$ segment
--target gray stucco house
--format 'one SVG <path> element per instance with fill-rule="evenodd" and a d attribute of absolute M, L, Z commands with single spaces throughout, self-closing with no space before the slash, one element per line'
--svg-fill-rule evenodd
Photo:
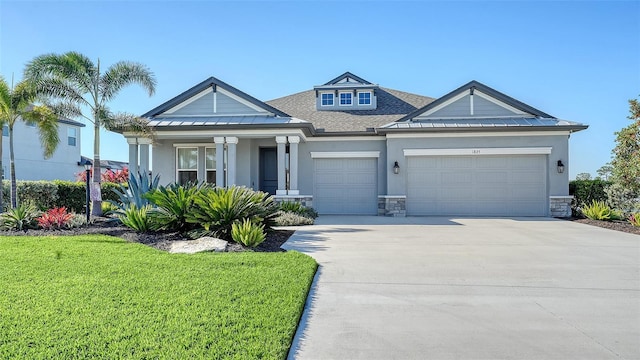
<path fill-rule="evenodd" d="M 373 214 L 397 216 L 415 215 L 522 216 L 570 216 L 568 188 L 568 144 L 570 133 L 588 128 L 583 124 L 558 119 L 473 80 L 437 99 L 382 87 L 348 72 L 307 91 L 263 102 L 213 77 L 207 79 L 143 115 L 156 132 L 153 141 L 125 132 L 130 148 L 131 171 L 149 170 L 149 146 L 153 147 L 152 170 L 161 176 L 161 182 L 207 181 L 222 186 L 237 184 L 274 194 L 278 199 L 302 202 L 315 208 L 321 214 Z"/>
<path fill-rule="evenodd" d="M 38 130 L 35 125 L 22 121 L 17 121 L 13 128 L 14 142 L 14 152 L 16 179 L 21 180 L 75 180 L 76 174 L 84 169 L 78 166 L 81 156 L 81 128 L 86 126 L 82 123 L 68 119 L 58 119 L 58 131 L 59 143 L 53 155 L 49 158 L 45 159 L 43 155 L 43 149 L 40 142 Z M 9 179 L 9 172 L 10 160 L 8 127 L 5 125 L 2 129 L 3 142 L 2 173 L 4 179 Z"/>

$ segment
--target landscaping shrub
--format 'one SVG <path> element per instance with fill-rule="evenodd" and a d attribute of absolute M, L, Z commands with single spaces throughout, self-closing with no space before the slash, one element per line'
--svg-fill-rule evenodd
<path fill-rule="evenodd" d="M 122 212 L 118 217 L 121 222 L 126 226 L 138 232 L 147 232 L 155 228 L 152 219 L 149 215 L 150 210 L 152 209 L 151 205 L 146 205 L 140 208 L 139 208 L 134 204 L 132 203 L 125 209 Z"/>
<path fill-rule="evenodd" d="M 15 209 L 9 209 L 7 212 L 0 214 L 0 227 L 5 230 L 24 230 L 34 228 L 36 227 L 36 218 L 38 217 L 39 213 L 36 207 L 32 204 L 28 202 L 19 204 Z"/>
<path fill-rule="evenodd" d="M 617 183 L 613 183 L 605 188 L 605 192 L 607 196 L 607 204 L 612 208 L 620 210 L 623 214 L 628 215 L 640 211 L 640 200 L 637 193 L 636 195 L 631 189 Z"/>
<path fill-rule="evenodd" d="M 204 189 L 210 185 L 203 183 L 188 183 L 184 185 L 172 184 L 166 187 L 160 186 L 156 189 L 150 191 L 145 196 L 149 201 L 157 207 L 150 215 L 153 216 L 154 220 L 157 224 L 159 229 L 185 232 L 194 228 L 196 224 L 188 223 L 186 219 L 188 213 L 192 208 L 197 195 Z"/>
<path fill-rule="evenodd" d="M 73 218 L 73 214 L 67 212 L 67 209 L 64 207 L 56 207 L 58 208 L 53 208 L 43 213 L 37 220 L 38 224 L 41 228 L 49 230 L 54 229 L 60 229 L 66 227 L 71 219 Z"/>
<path fill-rule="evenodd" d="M 244 245 L 250 247 L 254 247 L 262 243 L 265 239 L 264 224 L 256 224 L 248 219 L 244 219 L 242 223 L 238 222 L 233 223 L 231 233 L 232 239 L 236 242 Z"/>
<path fill-rule="evenodd" d="M 140 174 L 137 177 L 133 175 L 130 175 L 128 183 L 124 184 L 116 184 L 112 191 L 119 197 L 117 201 L 110 200 L 110 202 L 119 207 L 123 211 L 129 209 L 131 204 L 135 205 L 139 210 L 149 204 L 149 200 L 143 196 L 148 193 L 148 192 L 157 188 L 159 181 L 159 174 L 152 178 L 151 176 Z"/>
<path fill-rule="evenodd" d="M 617 214 L 613 213 L 610 207 L 606 205 L 604 201 L 600 201 L 592 200 L 591 204 L 583 206 L 581 210 L 583 215 L 590 219 L 599 220 L 611 220 L 617 216 Z"/>
<path fill-rule="evenodd" d="M 86 214 L 72 214 L 72 216 L 67 223 L 67 228 L 74 228 L 81 227 L 87 224 L 86 218 Z"/>
<path fill-rule="evenodd" d="M 195 206 L 186 215 L 187 222 L 201 226 L 203 228 L 190 231 L 188 235 L 194 238 L 205 235 L 215 236 L 227 240 L 231 239 L 231 231 L 233 223 L 247 219 L 264 225 L 267 231 L 274 225 L 274 217 L 278 210 L 278 205 L 268 193 L 256 192 L 246 187 L 235 187 L 226 188 L 205 188 L 196 195 L 194 201 Z"/>
<path fill-rule="evenodd" d="M 112 203 L 113 202 L 108 201 L 104 201 L 102 202 L 101 203 L 101 207 L 103 215 L 108 215 L 116 213 L 119 209 L 120 208 Z"/>
<path fill-rule="evenodd" d="M 77 213 L 85 213 L 86 197 L 86 183 L 56 180 L 53 181 L 53 182 L 57 188 L 58 198 L 55 203 L 55 207 L 66 207 L 69 211 Z"/>
<path fill-rule="evenodd" d="M 284 212 L 294 213 L 302 216 L 314 219 L 318 216 L 317 212 L 312 208 L 306 207 L 296 202 L 292 202 L 284 201 L 279 204 L 280 210 Z"/>
<path fill-rule="evenodd" d="M 290 226 L 311 225 L 314 223 L 314 219 L 312 218 L 301 215 L 294 212 L 280 211 L 275 218 L 276 225 L 281 226 Z"/>
<path fill-rule="evenodd" d="M 117 183 L 103 182 L 101 185 L 101 193 L 103 202 L 111 201 L 116 203 L 120 199 L 119 195 L 117 191 L 122 189 L 123 186 L 127 187 L 127 183 L 123 183 L 121 184 Z"/>
<path fill-rule="evenodd" d="M 39 210 L 43 211 L 55 207 L 59 197 L 57 191 L 57 187 L 53 182 L 43 181 L 19 181 L 17 184 L 17 191 L 18 203 L 30 203 L 36 207 Z"/>
<path fill-rule="evenodd" d="M 640 227 L 640 213 L 634 213 L 629 216 L 628 221 L 631 224 L 636 227 Z"/>
<path fill-rule="evenodd" d="M 607 201 L 607 195 L 604 188 L 611 184 L 611 182 L 598 179 L 594 180 L 574 180 L 569 183 L 569 194 L 574 196 L 574 198 L 578 206 L 580 206 L 591 203 L 593 201 Z"/>

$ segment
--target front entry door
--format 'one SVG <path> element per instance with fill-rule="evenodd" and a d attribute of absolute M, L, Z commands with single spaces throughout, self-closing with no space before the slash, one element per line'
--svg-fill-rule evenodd
<path fill-rule="evenodd" d="M 260 176 L 260 183 L 259 190 L 275 196 L 278 185 L 277 162 L 277 148 L 260 148 L 259 158 Z"/>

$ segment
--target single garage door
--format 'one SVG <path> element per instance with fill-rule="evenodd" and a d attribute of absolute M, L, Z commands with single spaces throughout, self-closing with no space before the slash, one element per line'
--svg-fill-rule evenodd
<path fill-rule="evenodd" d="M 316 158 L 314 162 L 314 208 L 321 214 L 361 214 L 373 215 L 377 213 L 377 158 L 355 158 L 351 159 L 329 158 Z"/>
<path fill-rule="evenodd" d="M 407 213 L 411 215 L 460 215 L 483 216 L 547 216 L 546 165 L 546 157 L 542 155 L 493 155 L 489 156 L 408 156 Z"/>

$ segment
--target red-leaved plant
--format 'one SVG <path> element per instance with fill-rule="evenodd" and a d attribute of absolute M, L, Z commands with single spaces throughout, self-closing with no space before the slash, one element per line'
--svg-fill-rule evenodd
<path fill-rule="evenodd" d="M 123 170 L 119 170 L 113 171 L 111 169 L 107 169 L 106 171 L 101 174 L 101 182 L 119 183 L 123 183 L 128 181 L 129 177 L 129 172 L 128 168 L 124 168 Z M 76 181 L 86 182 L 86 171 L 83 171 L 76 174 Z M 92 178 L 93 170 L 92 168 L 89 172 L 90 178 Z"/>
<path fill-rule="evenodd" d="M 66 226 L 73 216 L 73 214 L 67 212 L 66 207 L 60 207 L 58 208 L 53 208 L 44 213 L 42 216 L 37 219 L 39 226 L 44 229 L 60 229 Z"/>
<path fill-rule="evenodd" d="M 640 213 L 633 213 L 635 214 L 631 214 L 628 219 L 629 223 L 636 227 L 640 227 Z"/>

